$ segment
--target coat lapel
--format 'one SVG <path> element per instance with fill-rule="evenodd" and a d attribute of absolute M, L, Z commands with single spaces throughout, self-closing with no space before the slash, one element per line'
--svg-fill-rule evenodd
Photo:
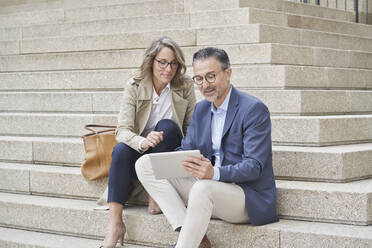
<path fill-rule="evenodd" d="M 238 96 L 236 90 L 232 85 L 231 92 L 231 93 L 227 111 L 226 117 L 223 130 L 222 139 L 226 134 L 230 127 L 233 121 L 238 110 Z"/>
<path fill-rule="evenodd" d="M 138 119 L 137 124 L 138 122 L 139 134 L 141 134 L 142 133 L 145 127 L 150 115 L 152 105 L 152 101 L 153 87 L 151 80 L 144 80 L 139 83 L 138 89 L 137 106 L 136 112 L 136 116 Z"/>

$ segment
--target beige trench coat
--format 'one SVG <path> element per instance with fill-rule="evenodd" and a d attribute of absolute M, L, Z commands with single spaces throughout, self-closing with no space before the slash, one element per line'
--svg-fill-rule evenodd
<path fill-rule="evenodd" d="M 139 81 L 132 79 L 127 84 L 124 91 L 116 132 L 116 138 L 118 142 L 122 142 L 139 152 L 139 142 L 143 139 L 140 135 L 144 129 L 149 118 L 152 106 L 153 85 L 151 80 L 145 80 Z M 177 124 L 184 135 L 189 124 L 196 102 L 193 80 L 188 77 L 183 86 L 176 88 L 171 85 L 170 89 L 173 114 L 173 120 Z"/>

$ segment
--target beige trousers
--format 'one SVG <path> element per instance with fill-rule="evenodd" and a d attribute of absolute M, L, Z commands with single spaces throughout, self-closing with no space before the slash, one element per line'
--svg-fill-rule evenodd
<path fill-rule="evenodd" d="M 147 154 L 137 160 L 135 165 L 138 178 L 148 192 L 158 204 L 161 209 L 174 230 L 181 226 L 182 228 L 177 243 L 176 248 L 197 248 L 206 232 L 211 218 L 212 217 L 221 219 L 231 223 L 248 223 L 249 219 L 245 207 L 245 196 L 241 187 L 232 183 L 227 183 L 210 180 L 198 180 L 192 177 L 188 178 L 181 178 L 166 180 L 159 180 L 155 179 L 152 168 L 151 162 Z"/>

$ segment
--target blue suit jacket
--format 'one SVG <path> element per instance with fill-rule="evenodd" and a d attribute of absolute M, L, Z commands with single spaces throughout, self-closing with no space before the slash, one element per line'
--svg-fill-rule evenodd
<path fill-rule="evenodd" d="M 272 165 L 271 123 L 268 109 L 259 99 L 239 91 L 232 86 L 231 93 L 222 136 L 221 147 L 224 155 L 221 163 L 220 172 L 220 181 L 235 183 L 243 188 L 245 195 L 245 201 L 246 207 L 250 220 L 253 225 L 261 225 L 277 221 L 278 219 L 276 208 L 276 189 Z M 199 149 L 204 156 L 211 160 L 213 154 L 211 136 L 211 121 L 212 115 L 210 102 L 203 100 L 196 105 L 186 135 L 182 141 L 180 149 L 185 150 Z"/>

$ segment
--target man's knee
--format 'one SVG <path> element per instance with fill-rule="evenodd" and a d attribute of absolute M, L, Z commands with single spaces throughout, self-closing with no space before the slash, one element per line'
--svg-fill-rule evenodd
<path fill-rule="evenodd" d="M 146 171 L 152 170 L 151 164 L 150 161 L 149 157 L 147 154 L 142 156 L 136 161 L 135 165 L 135 169 L 138 177 L 140 179 L 145 172 L 146 174 Z"/>
<path fill-rule="evenodd" d="M 196 197 L 199 198 L 201 197 L 204 198 L 210 197 L 213 192 L 213 181 L 209 180 L 200 180 L 196 182 L 195 182 L 190 191 L 190 198 Z"/>

